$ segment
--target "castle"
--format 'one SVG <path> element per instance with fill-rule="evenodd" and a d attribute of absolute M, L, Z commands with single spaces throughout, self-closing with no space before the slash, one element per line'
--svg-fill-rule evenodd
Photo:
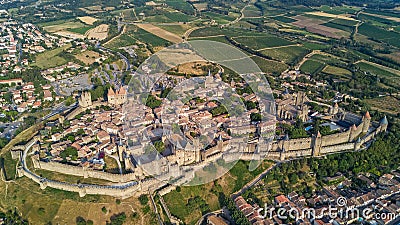
<path fill-rule="evenodd" d="M 125 103 L 127 99 L 127 94 L 126 90 L 122 87 L 118 90 L 115 91 L 110 87 L 107 94 L 107 100 L 109 104 L 114 105 L 121 105 Z"/>
<path fill-rule="evenodd" d="M 92 104 L 91 93 L 89 92 L 83 92 L 78 100 L 79 106 L 83 108 L 87 108 L 91 106 L 92 106 Z"/>
<path fill-rule="evenodd" d="M 198 139 L 191 139 L 191 141 L 184 141 L 176 135 L 170 132 L 160 123 L 153 123 L 154 118 L 150 118 L 148 124 L 142 117 L 138 117 L 139 122 L 125 131 L 126 135 L 120 135 L 115 143 L 119 160 L 123 163 L 129 174 L 113 174 L 92 169 L 54 162 L 41 161 L 37 155 L 29 156 L 32 160 L 35 168 L 84 177 L 100 178 L 115 183 L 111 185 L 85 185 L 64 183 L 41 177 L 31 172 L 26 165 L 26 161 L 29 151 L 38 152 L 37 145 L 40 135 L 36 136 L 24 146 L 18 146 L 13 150 L 19 152 L 23 166 L 17 169 L 20 176 L 26 176 L 40 184 L 41 188 L 51 187 L 69 191 L 78 192 L 82 197 L 86 194 L 99 194 L 126 197 L 165 187 L 160 193 L 165 193 L 173 189 L 165 185 L 172 179 L 177 186 L 194 178 L 196 171 L 218 160 L 230 163 L 239 160 L 257 161 L 267 159 L 273 160 L 278 162 L 301 157 L 317 157 L 344 151 L 356 151 L 362 149 L 380 133 L 387 130 L 388 122 L 385 116 L 380 122 L 373 122 L 368 112 L 361 116 L 345 112 L 336 104 L 330 108 L 328 118 L 341 127 L 341 132 L 323 136 L 319 132 L 307 138 L 290 139 L 288 135 L 283 139 L 273 140 L 276 123 L 274 119 L 255 125 L 248 126 L 248 132 L 260 134 L 261 129 L 272 135 L 263 136 L 259 139 L 253 138 L 246 141 L 238 134 L 229 139 L 224 138 L 220 135 L 214 136 L 213 145 L 208 148 L 204 149 Z M 310 101 L 302 91 L 292 96 L 286 90 L 282 99 L 277 105 L 278 117 L 286 119 L 300 118 L 304 121 L 308 121 L 308 107 L 305 103 Z M 127 101 L 127 93 L 123 87 L 116 91 L 108 89 L 108 102 L 92 102 L 90 93 L 82 93 L 79 99 L 79 107 L 65 116 L 69 121 L 80 113 L 88 109 L 93 109 L 97 106 L 110 104 L 117 106 Z M 165 146 L 170 148 L 171 152 L 162 155 L 157 152 L 146 153 L 148 144 L 160 137 Z M 148 114 L 152 113 L 151 109 L 136 107 L 126 115 L 133 116 L 142 110 Z M 102 120 L 97 123 L 100 128 L 106 123 Z M 131 141 L 128 147 L 124 145 L 123 140 Z M 118 113 L 114 113 L 113 117 L 112 121 L 117 118 Z M 106 117 L 105 113 L 95 120 Z M 245 130 L 242 126 L 240 128 L 235 130 Z M 132 140 L 126 137 L 132 135 Z"/>

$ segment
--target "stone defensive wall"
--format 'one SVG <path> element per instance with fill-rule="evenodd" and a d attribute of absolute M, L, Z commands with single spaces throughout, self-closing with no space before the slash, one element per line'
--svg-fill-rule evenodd
<path fill-rule="evenodd" d="M 68 165 L 56 162 L 45 162 L 41 161 L 36 158 L 32 157 L 33 164 L 35 169 L 41 169 L 55 172 L 87 178 L 93 178 L 106 180 L 110 181 L 114 183 L 123 183 L 138 179 L 137 178 L 135 173 L 122 174 L 113 174 L 101 171 L 86 168 L 78 166 Z"/>
<path fill-rule="evenodd" d="M 108 103 L 106 102 L 95 101 L 97 102 L 93 102 L 91 106 L 86 108 L 79 106 L 69 113 L 66 117 L 67 120 L 69 120 L 73 119 L 78 115 L 88 109 L 97 108 L 95 107 L 100 106 L 108 105 Z"/>
<path fill-rule="evenodd" d="M 82 197 L 87 194 L 100 195 L 106 195 L 123 198 L 127 198 L 133 196 L 137 196 L 142 194 L 142 186 L 137 182 L 132 182 L 120 185 L 107 185 L 101 186 L 103 185 L 81 184 L 73 184 L 51 180 L 41 177 L 33 173 L 28 170 L 22 168 L 18 168 L 18 174 L 21 176 L 25 176 L 29 178 L 40 185 L 41 189 L 45 189 L 45 188 L 49 187 L 66 191 L 74 192 L 78 193 Z"/>
<path fill-rule="evenodd" d="M 288 139 L 270 142 L 271 143 L 252 143 L 252 148 L 239 145 L 239 147 L 233 151 L 227 151 L 228 146 L 223 144 L 215 147 L 210 155 L 203 155 L 203 161 L 186 166 L 170 165 L 167 172 L 156 177 L 153 177 L 142 180 L 137 180 L 143 173 L 140 168 L 135 169 L 133 173 L 125 174 L 114 174 L 77 166 L 68 165 L 56 162 L 48 162 L 40 161 L 37 156 L 31 156 L 34 168 L 87 178 L 95 178 L 109 181 L 116 184 L 106 185 L 84 184 L 74 184 L 51 180 L 39 176 L 30 171 L 27 167 L 25 162 L 27 154 L 33 145 L 40 139 L 37 135 L 24 145 L 17 146 L 12 150 L 15 152 L 14 156 L 20 155 L 22 166 L 18 168 L 18 175 L 27 177 L 39 184 L 42 189 L 49 187 L 78 193 L 82 197 L 88 194 L 108 195 L 120 198 L 125 198 L 159 190 L 160 195 L 165 195 L 177 187 L 173 185 L 168 185 L 168 181 L 175 177 L 174 183 L 178 185 L 185 183 L 193 178 L 197 169 L 201 169 L 211 162 L 217 162 L 218 159 L 223 159 L 229 163 L 240 159 L 247 161 L 268 159 L 278 161 L 282 161 L 304 157 L 316 157 L 344 151 L 359 150 L 361 146 L 372 140 L 381 132 L 387 131 L 387 123 L 376 126 L 369 127 L 369 121 L 363 121 L 358 127 L 354 126 L 344 132 L 325 136 L 317 135 L 308 138 Z M 73 111 L 66 117 L 70 119 L 90 108 L 108 104 L 104 102 L 96 102 L 92 106 L 85 108 L 80 106 Z M 259 153 L 253 153 L 257 146 L 263 150 Z"/>
<path fill-rule="evenodd" d="M 322 155 L 333 153 L 339 152 L 342 151 L 355 149 L 355 143 L 345 143 L 343 144 L 334 145 L 330 146 L 322 147 L 320 153 Z"/>

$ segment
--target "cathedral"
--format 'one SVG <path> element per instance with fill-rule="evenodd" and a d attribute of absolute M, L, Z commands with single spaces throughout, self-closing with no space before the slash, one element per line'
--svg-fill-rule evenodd
<path fill-rule="evenodd" d="M 287 89 L 286 89 L 282 95 L 283 99 L 278 99 L 276 100 L 277 110 L 277 114 L 278 118 L 279 118 L 287 120 L 293 120 L 297 118 L 300 118 L 302 122 L 306 122 L 309 118 L 308 117 L 309 107 L 304 103 L 308 102 L 308 99 L 304 92 L 299 92 L 296 94 L 290 94 Z"/>

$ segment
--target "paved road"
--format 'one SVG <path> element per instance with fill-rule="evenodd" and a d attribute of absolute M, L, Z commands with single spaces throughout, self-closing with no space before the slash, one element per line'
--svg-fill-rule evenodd
<path fill-rule="evenodd" d="M 54 116 L 55 115 L 59 114 L 63 112 L 68 111 L 78 106 L 78 103 L 75 103 L 69 106 L 65 106 L 65 103 L 63 102 L 51 108 L 51 112 L 47 115 L 41 118 L 40 121 L 43 121 L 48 119 Z"/>
<path fill-rule="evenodd" d="M 8 139 L 10 139 L 12 138 L 14 134 L 16 129 L 21 125 L 21 122 L 17 121 L 9 123 L 0 123 L 0 128 L 4 128 L 4 131 L 2 132 L 0 132 L 0 137 L 4 137 Z"/>

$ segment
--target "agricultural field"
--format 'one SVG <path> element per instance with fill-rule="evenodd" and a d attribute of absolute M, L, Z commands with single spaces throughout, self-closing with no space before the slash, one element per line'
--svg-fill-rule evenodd
<path fill-rule="evenodd" d="M 327 48 L 327 45 L 322 44 L 318 43 L 310 42 L 306 42 L 302 43 L 305 48 L 312 50 L 322 50 Z"/>
<path fill-rule="evenodd" d="M 332 55 L 324 54 L 316 54 L 312 56 L 311 55 L 310 59 L 316 61 L 322 62 L 328 64 L 344 64 L 344 62 L 339 58 Z"/>
<path fill-rule="evenodd" d="M 392 114 L 396 115 L 396 114 L 400 113 L 400 109 L 399 104 L 400 106 L 400 99 L 390 96 L 386 96 L 384 97 L 369 99 L 363 100 L 369 105 L 370 105 L 373 110 L 378 110 L 383 112 Z"/>
<path fill-rule="evenodd" d="M 386 67 L 375 64 L 372 64 L 368 62 L 360 62 L 356 64 L 362 71 L 368 72 L 377 76 L 383 79 L 385 79 L 389 81 L 391 85 L 392 86 L 396 88 L 400 88 L 400 76 L 399 72 Z"/>
<path fill-rule="evenodd" d="M 245 7 L 247 8 L 243 11 L 244 17 L 259 17 L 263 14 L 262 13 L 257 7 L 250 5 L 252 6 Z"/>
<path fill-rule="evenodd" d="M 344 15 L 340 14 L 338 15 L 322 12 L 307 12 L 306 14 L 319 17 L 324 17 L 334 19 L 341 19 L 355 21 L 355 19 L 351 18 L 350 15 Z"/>
<path fill-rule="evenodd" d="M 175 9 L 183 12 L 187 14 L 194 14 L 195 10 L 191 4 L 184 0 L 166 0 L 165 3 L 169 6 Z"/>
<path fill-rule="evenodd" d="M 322 63 L 318 61 L 312 60 L 308 60 L 304 62 L 300 68 L 300 70 L 304 73 L 308 74 L 312 74 L 316 73 L 316 72 L 321 70 L 325 67 L 325 63 Z"/>
<path fill-rule="evenodd" d="M 190 41 L 195 40 L 206 40 L 220 42 L 230 45 L 231 45 L 229 41 L 223 36 L 215 36 L 211 37 L 191 38 Z"/>
<path fill-rule="evenodd" d="M 79 20 L 84 23 L 88 25 L 93 25 L 97 20 L 96 18 L 88 16 L 83 16 L 85 17 L 78 17 Z"/>
<path fill-rule="evenodd" d="M 46 69 L 59 66 L 64 64 L 67 63 L 67 60 L 59 56 L 58 55 L 65 50 L 70 48 L 72 47 L 71 43 L 66 45 L 52 50 L 47 51 L 36 56 L 34 65 L 37 66 L 42 69 Z"/>
<path fill-rule="evenodd" d="M 398 63 L 400 63 L 400 51 L 395 51 L 397 52 L 393 52 L 389 54 L 379 54 L 379 56 L 388 58 L 397 62 Z"/>
<path fill-rule="evenodd" d="M 358 23 L 357 21 L 346 20 L 340 19 L 337 19 L 333 20 L 323 24 L 325 26 L 342 30 L 349 32 L 352 32 L 354 28 Z"/>
<path fill-rule="evenodd" d="M 229 37 L 250 36 L 266 36 L 266 34 L 264 33 L 257 33 L 246 30 L 233 28 L 229 28 L 209 27 L 204 27 L 206 28 L 201 28 L 196 30 L 191 33 L 190 38 L 202 37 L 217 36 L 225 36 L 225 35 Z"/>
<path fill-rule="evenodd" d="M 197 9 L 195 10 L 202 11 L 207 9 L 207 3 L 194 3 L 193 6 Z"/>
<path fill-rule="evenodd" d="M 359 33 L 363 35 L 368 36 L 369 38 L 387 43 L 396 47 L 400 47 L 400 42 L 398 41 L 399 37 L 400 34 L 394 31 L 390 31 L 383 29 L 377 27 L 369 24 L 363 23 L 359 28 Z"/>
<path fill-rule="evenodd" d="M 212 12 L 206 12 L 202 13 L 202 15 L 207 18 L 215 20 L 216 23 L 219 24 L 226 24 L 230 22 L 235 20 L 235 17 L 233 17 L 216 13 Z"/>
<path fill-rule="evenodd" d="M 157 46 L 161 46 L 163 47 L 167 45 L 170 45 L 170 42 L 151 33 L 142 29 L 138 28 L 132 33 L 132 37 L 142 42 L 143 43 L 151 44 L 153 47 Z"/>
<path fill-rule="evenodd" d="M 304 57 L 308 52 L 306 48 L 298 46 L 290 46 L 288 47 L 284 47 L 272 49 L 265 50 L 261 51 L 262 54 L 270 57 L 276 60 L 278 60 L 288 64 L 293 64 L 295 61 L 300 59 Z"/>
<path fill-rule="evenodd" d="M 183 36 L 185 32 L 191 28 L 191 26 L 187 24 L 164 24 L 166 25 L 161 24 L 157 24 L 156 26 L 162 29 L 177 35 L 181 37 L 182 36 Z"/>
<path fill-rule="evenodd" d="M 67 31 L 74 33 L 80 34 L 82 35 L 84 35 L 91 29 L 95 27 L 91 26 L 83 26 L 85 27 L 72 28 L 68 28 Z"/>
<path fill-rule="evenodd" d="M 189 22 L 195 19 L 195 17 L 191 16 L 188 15 L 178 11 L 173 11 L 175 12 L 163 12 L 162 14 L 153 16 L 146 17 L 144 21 L 154 23 L 170 23 L 179 22 L 184 23 Z"/>
<path fill-rule="evenodd" d="M 98 52 L 87 50 L 88 51 L 80 52 L 80 53 L 75 55 L 76 58 L 82 62 L 87 65 L 90 65 L 97 61 L 101 56 Z"/>
<path fill-rule="evenodd" d="M 131 36 L 133 35 L 125 34 L 120 35 L 120 36 L 105 44 L 105 47 L 113 49 L 117 49 L 123 47 L 132 45 L 136 43 L 136 39 L 135 39 Z"/>
<path fill-rule="evenodd" d="M 317 16 L 313 14 L 310 14 L 306 16 L 297 16 L 293 18 L 297 20 L 298 21 L 291 23 L 294 25 L 300 28 L 304 28 L 308 31 L 312 33 L 318 34 L 324 36 L 338 39 L 344 37 L 349 37 L 351 32 L 343 30 L 327 26 L 324 26 L 330 19 L 326 17 Z"/>
<path fill-rule="evenodd" d="M 276 62 L 277 61 L 267 60 L 257 56 L 250 57 L 258 66 L 261 70 L 263 72 L 267 74 L 280 74 L 288 68 L 287 64 Z"/>
<path fill-rule="evenodd" d="M 325 5 L 317 8 L 316 8 L 317 10 L 322 11 L 326 13 L 337 15 L 346 14 L 353 14 L 357 12 L 360 8 L 352 6 L 339 6 L 333 7 Z"/>
<path fill-rule="evenodd" d="M 291 45 L 296 44 L 292 42 L 279 37 L 271 36 L 248 37 L 244 36 L 240 36 L 238 37 L 234 37 L 233 39 L 238 42 L 254 50 L 262 50 L 268 48 L 283 46 Z"/>
<path fill-rule="evenodd" d="M 57 31 L 62 31 L 70 29 L 76 29 L 86 27 L 86 25 L 79 21 L 73 20 L 69 20 L 71 21 L 60 21 L 60 23 L 55 23 L 48 25 L 44 24 L 45 26 L 42 25 L 44 30 L 47 32 L 52 33 L 59 32 Z"/>
<path fill-rule="evenodd" d="M 334 66 L 327 65 L 329 66 L 327 66 L 321 71 L 327 74 L 329 74 L 339 76 L 350 76 L 352 75 L 351 71 L 350 71 L 346 69 Z"/>
<path fill-rule="evenodd" d="M 296 20 L 289 17 L 283 16 L 274 16 L 276 17 L 272 17 L 272 19 L 285 23 L 289 23 L 296 22 Z"/>
<path fill-rule="evenodd" d="M 182 40 L 181 36 L 178 36 L 173 33 L 170 32 L 160 28 L 151 24 L 145 23 L 147 24 L 136 24 L 136 26 L 144 30 L 170 42 L 175 43 L 180 43 Z"/>
<path fill-rule="evenodd" d="M 92 39 L 103 40 L 107 38 L 108 34 L 109 25 L 105 24 L 102 24 L 98 26 L 89 30 L 85 35 L 86 35 L 88 39 Z"/>

